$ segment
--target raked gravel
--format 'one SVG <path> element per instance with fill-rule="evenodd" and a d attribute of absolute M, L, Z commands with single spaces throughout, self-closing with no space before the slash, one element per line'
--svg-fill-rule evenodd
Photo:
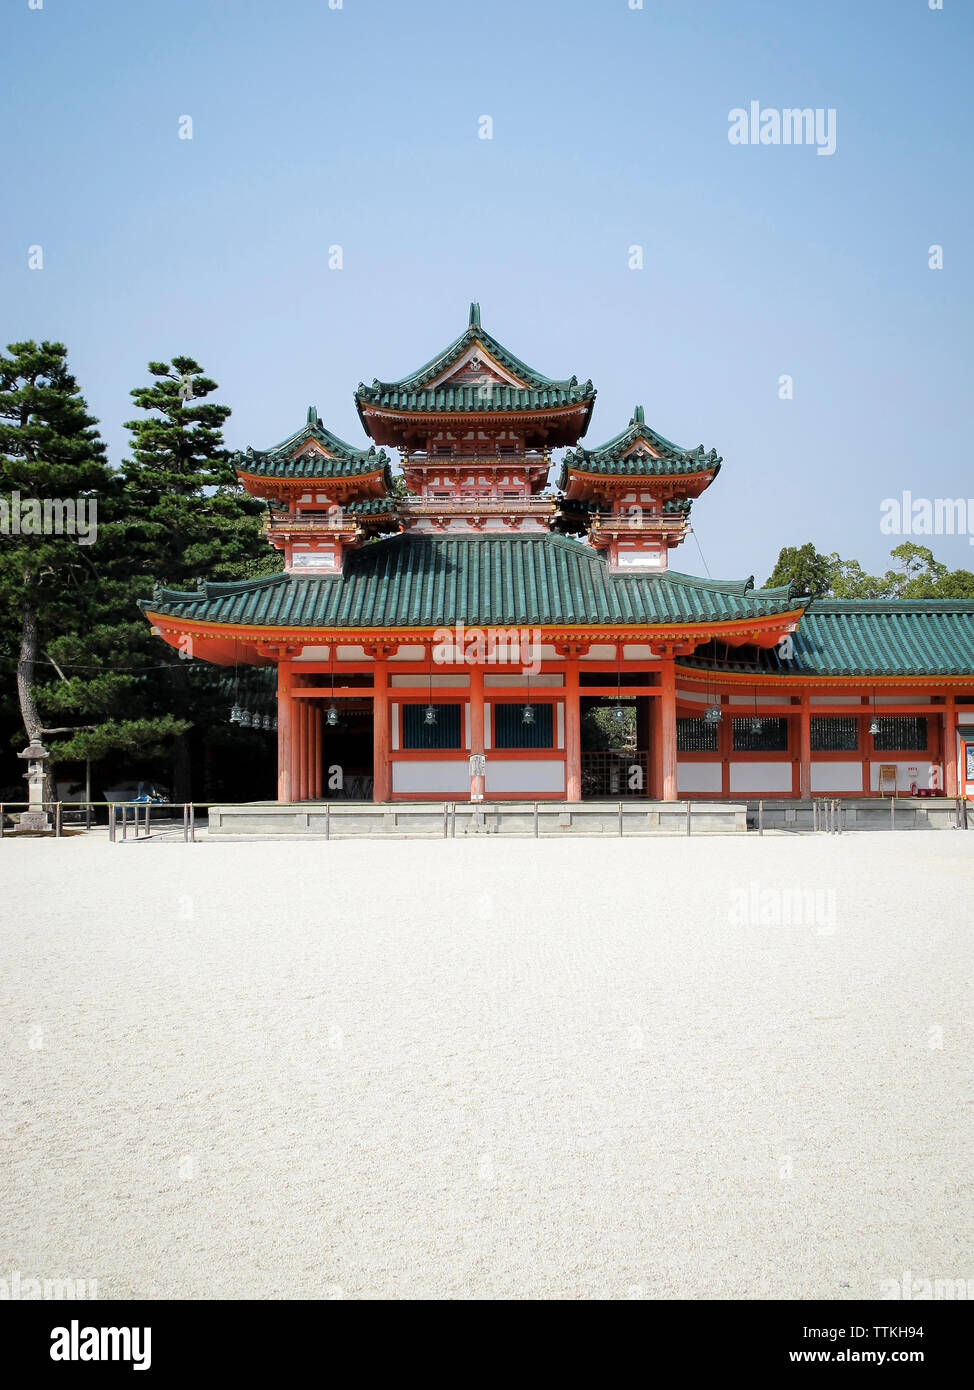
<path fill-rule="evenodd" d="M 831 836 L 559 841 L 510 840 L 107 844 L 103 839 L 3 840 L 0 1277 L 95 1279 L 107 1298 L 870 1298 L 909 1270 L 915 1278 L 974 1278 L 970 1186 L 974 1113 L 971 1004 L 974 835 L 948 831 Z M 806 889 L 803 922 L 780 921 L 792 888 Z"/>

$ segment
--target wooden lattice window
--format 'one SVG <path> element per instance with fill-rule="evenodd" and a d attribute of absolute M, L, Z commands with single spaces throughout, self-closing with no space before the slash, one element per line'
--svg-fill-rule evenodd
<path fill-rule="evenodd" d="M 817 716 L 810 719 L 810 742 L 812 751 L 855 751 L 858 747 L 858 722 L 857 717 Z"/>
<path fill-rule="evenodd" d="M 695 752 L 699 751 L 716 752 L 718 748 L 718 730 L 716 725 L 708 724 L 700 717 L 677 718 L 676 724 L 677 732 L 676 744 L 678 752 Z"/>
<path fill-rule="evenodd" d="M 762 718 L 756 722 L 759 727 L 755 727 L 755 718 L 751 717 L 734 717 L 733 722 L 733 750 L 738 751 L 788 751 L 788 722 L 786 718 Z"/>
<path fill-rule="evenodd" d="M 923 716 L 880 716 L 878 720 L 879 730 L 873 737 L 873 746 L 877 751 L 916 750 L 925 750 L 928 745 L 927 717 Z"/>

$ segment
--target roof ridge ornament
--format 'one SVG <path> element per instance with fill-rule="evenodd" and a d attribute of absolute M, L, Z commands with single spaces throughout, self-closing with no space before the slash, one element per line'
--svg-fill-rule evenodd
<path fill-rule="evenodd" d="M 468 328 L 473 329 L 479 329 L 481 326 L 481 316 L 480 305 L 478 301 L 472 301 L 470 305 L 469 315 Z"/>

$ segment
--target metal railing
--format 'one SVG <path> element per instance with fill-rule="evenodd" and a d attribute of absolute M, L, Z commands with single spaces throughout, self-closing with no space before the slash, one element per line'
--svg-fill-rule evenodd
<path fill-rule="evenodd" d="M 99 821 L 97 814 L 99 808 L 107 810 L 108 841 L 148 838 L 152 832 L 154 815 L 156 828 L 160 828 L 161 815 L 173 818 L 164 822 L 166 829 L 181 822 L 184 841 L 196 841 L 196 808 L 218 803 L 190 803 L 77 801 L 36 803 L 7 801 L 0 803 L 0 838 L 12 832 L 5 827 L 8 817 L 14 824 L 13 833 L 51 834 L 57 839 L 73 829 L 89 831 L 94 827 L 106 825 L 104 820 Z M 49 816 L 51 823 L 47 831 L 22 832 L 16 827 L 17 813 L 39 809 Z"/>

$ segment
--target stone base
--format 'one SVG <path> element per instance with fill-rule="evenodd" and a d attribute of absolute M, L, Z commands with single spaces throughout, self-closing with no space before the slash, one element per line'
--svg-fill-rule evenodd
<path fill-rule="evenodd" d="M 381 803 L 331 802 L 326 816 L 325 803 L 256 803 L 210 807 L 208 822 L 208 837 L 248 836 L 292 837 L 455 838 L 490 835 L 526 838 L 674 835 L 687 835 L 687 802 L 668 803 L 634 800 L 619 802 L 537 802 L 537 814 L 532 801 L 468 803 Z M 690 806 L 690 834 L 730 834 L 747 833 L 745 803 L 693 802 Z"/>
<path fill-rule="evenodd" d="M 18 824 L 18 830 L 23 831 L 38 832 L 51 831 L 53 827 L 47 813 L 43 811 L 33 811 L 29 810 L 20 814 Z"/>

